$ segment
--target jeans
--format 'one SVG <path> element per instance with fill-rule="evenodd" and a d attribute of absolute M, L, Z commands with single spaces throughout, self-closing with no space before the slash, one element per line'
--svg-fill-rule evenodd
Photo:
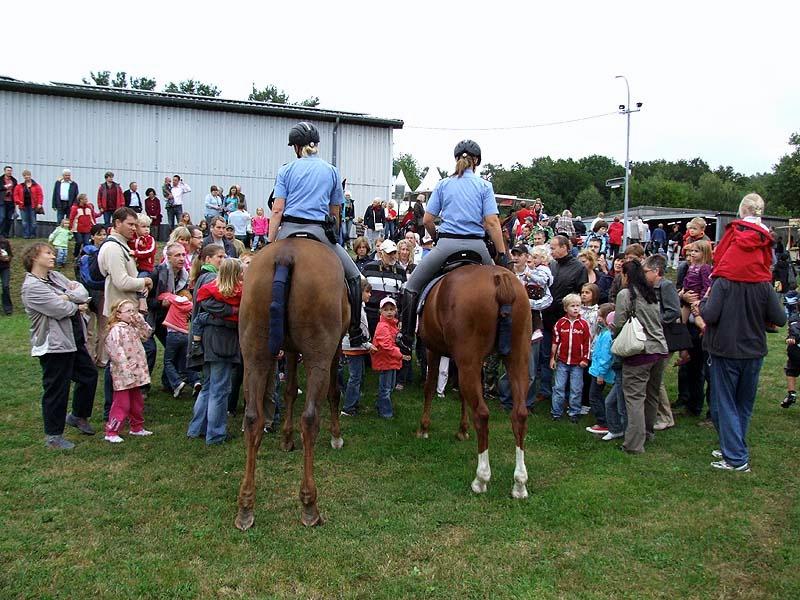
<path fill-rule="evenodd" d="M 542 331 L 543 336 L 540 342 L 539 367 L 539 392 L 542 397 L 549 398 L 552 396 L 552 387 L 553 371 L 549 368 L 552 349 L 552 328 L 544 327 Z"/>
<path fill-rule="evenodd" d="M 528 380 L 529 384 L 526 399 L 526 407 L 530 410 L 533 406 L 535 402 L 536 384 L 536 379 L 541 339 L 531 344 L 529 353 L 528 372 Z M 501 406 L 507 410 L 513 409 L 513 401 L 507 374 L 505 371 L 498 381 L 498 392 Z"/>
<path fill-rule="evenodd" d="M 745 440 L 755 401 L 763 358 L 749 359 L 730 359 L 711 354 L 710 361 L 711 395 L 711 417 L 719 436 L 721 451 L 724 459 L 733 466 L 738 467 L 749 462 L 749 451 Z"/>
<path fill-rule="evenodd" d="M 346 386 L 343 411 L 350 414 L 354 414 L 357 410 L 360 398 L 366 360 L 366 355 L 353 355 L 347 356 L 347 361 L 349 373 L 348 381 Z"/>
<path fill-rule="evenodd" d="M 227 414 L 227 403 L 230 392 L 233 366 L 230 362 L 213 361 L 205 363 L 203 367 L 202 388 L 194 404 L 192 417 L 187 430 L 187 436 L 194 438 L 205 435 L 207 445 L 220 443 L 226 440 Z"/>
<path fill-rule="evenodd" d="M 265 246 L 267 243 L 267 235 L 254 234 L 252 239 L 251 246 L 251 251 L 254 252 L 257 250 L 259 242 L 260 243 Z"/>
<path fill-rule="evenodd" d="M 617 376 L 614 383 L 605 399 L 605 413 L 606 425 L 610 433 L 619 434 L 624 433 L 627 427 L 627 413 L 622 386 L 622 376 L 621 372 L 616 372 Z"/>
<path fill-rule="evenodd" d="M 563 406 L 567 381 L 569 381 L 570 392 L 568 413 L 570 417 L 580 416 L 581 407 L 581 397 L 583 385 L 583 368 L 579 365 L 571 365 L 558 361 L 556 365 L 555 374 L 555 383 L 552 390 L 551 411 L 551 415 L 555 418 L 560 418 L 563 414 Z"/>
<path fill-rule="evenodd" d="M 65 217 L 68 218 L 70 213 L 71 208 L 68 201 L 62 201 L 58 203 L 59 205 L 56 210 L 57 214 L 56 223 L 60 224 Z"/>
<path fill-rule="evenodd" d="M 65 265 L 67 258 L 68 248 L 56 247 L 56 266 L 61 267 Z"/>
<path fill-rule="evenodd" d="M 2 282 L 2 301 L 3 309 L 6 314 L 10 314 L 13 309 L 13 306 L 10 289 L 10 269 L 8 268 L 0 270 L 0 282 Z"/>
<path fill-rule="evenodd" d="M 603 385 L 599 384 L 596 377 L 592 377 L 589 391 L 590 407 L 598 425 L 606 425 L 606 414 L 605 403 L 603 393 L 605 386 L 605 381 Z"/>
<path fill-rule="evenodd" d="M 383 418 L 393 418 L 393 408 L 391 398 L 391 394 L 395 386 L 396 378 L 396 371 L 392 370 L 386 371 L 379 371 L 378 393 L 376 407 L 379 415 Z"/>
<path fill-rule="evenodd" d="M 385 231 L 384 236 L 387 240 L 394 236 L 396 229 L 396 223 L 393 219 L 392 221 L 387 220 L 385 224 Z"/>
<path fill-rule="evenodd" d="M 103 212 L 103 218 L 105 227 L 107 228 L 111 226 L 112 218 L 114 211 L 109 211 L 107 210 Z"/>
<path fill-rule="evenodd" d="M 179 218 L 182 210 L 182 206 L 171 205 L 173 206 L 167 205 L 166 210 L 167 210 L 168 222 L 170 231 L 172 231 L 175 227 L 176 222 Z"/>
<path fill-rule="evenodd" d="M 36 237 L 36 215 L 35 210 L 31 207 L 24 207 L 20 209 L 22 224 L 23 238 L 28 239 Z"/>
<path fill-rule="evenodd" d="M 80 257 L 80 252 L 83 246 L 90 244 L 91 241 L 89 233 L 83 233 L 76 232 L 74 235 L 75 242 L 73 254 L 74 257 Z"/>
<path fill-rule="evenodd" d="M 75 382 L 72 404 L 72 414 L 77 417 L 87 419 L 91 416 L 97 381 L 97 370 L 83 343 L 79 343 L 77 351 L 65 353 L 48 353 L 39 357 L 42 370 L 42 383 L 43 387 L 42 408 L 45 435 L 62 435 L 64 430 L 71 381 Z"/>
<path fill-rule="evenodd" d="M 413 382 L 413 365 L 412 361 L 407 361 L 403 360 L 401 368 L 397 372 L 397 384 L 401 384 L 405 386 L 411 385 Z"/>
<path fill-rule="evenodd" d="M 15 209 L 15 204 L 13 201 L 9 202 L 2 201 L 4 202 L 0 202 L 0 233 L 5 237 L 10 237 L 14 219 Z"/>
<path fill-rule="evenodd" d="M 168 331 L 166 337 L 163 368 L 169 388 L 174 390 L 183 382 L 192 385 L 198 381 L 198 376 L 196 371 L 186 369 L 186 361 L 188 342 L 188 335 L 180 332 Z"/>

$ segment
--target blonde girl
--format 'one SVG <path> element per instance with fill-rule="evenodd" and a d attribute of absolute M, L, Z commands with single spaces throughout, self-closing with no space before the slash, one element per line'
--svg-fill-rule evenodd
<path fill-rule="evenodd" d="M 144 402 L 140 387 L 151 383 L 144 348 L 142 342 L 150 337 L 152 330 L 139 312 L 136 302 L 125 299 L 115 303 L 111 308 L 105 345 L 108 354 L 114 391 L 112 404 L 106 426 L 105 440 L 111 443 L 119 443 L 124 440 L 118 435 L 125 420 L 129 419 L 129 434 L 135 436 L 148 436 L 153 433 L 143 428 L 143 408 Z"/>
<path fill-rule="evenodd" d="M 596 333 L 598 308 L 598 304 L 600 292 L 599 287 L 593 283 L 587 283 L 582 286 L 580 294 L 581 302 L 581 316 L 586 320 L 590 327 L 590 334 L 592 341 Z"/>
<path fill-rule="evenodd" d="M 686 245 L 686 252 L 687 260 L 689 265 L 683 281 L 683 286 L 681 293 L 691 292 L 697 295 L 697 300 L 691 304 L 698 305 L 700 300 L 706 295 L 711 286 L 712 260 L 712 251 L 710 242 L 703 240 L 699 240 Z M 688 322 L 692 306 L 685 302 L 681 310 L 683 323 Z M 697 327 L 704 331 L 705 324 L 700 316 L 695 316 L 694 322 Z"/>

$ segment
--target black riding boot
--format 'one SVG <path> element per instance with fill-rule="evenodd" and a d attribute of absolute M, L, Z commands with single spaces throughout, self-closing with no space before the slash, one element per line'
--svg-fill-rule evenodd
<path fill-rule="evenodd" d="M 348 332 L 349 340 L 351 347 L 357 347 L 367 342 L 367 338 L 361 330 L 362 293 L 361 286 L 361 275 L 346 279 L 347 288 L 351 314 Z"/>
<path fill-rule="evenodd" d="M 413 347 L 417 321 L 417 306 L 418 294 L 407 290 L 403 290 L 400 299 L 401 330 L 397 340 L 398 346 L 403 354 L 411 356 Z"/>

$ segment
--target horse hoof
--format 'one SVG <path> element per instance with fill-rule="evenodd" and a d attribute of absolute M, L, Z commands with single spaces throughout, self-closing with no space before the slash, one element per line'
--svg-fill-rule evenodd
<path fill-rule="evenodd" d="M 416 437 L 420 439 L 428 439 L 430 434 L 426 431 L 418 430 L 416 434 Z"/>
<path fill-rule="evenodd" d="M 235 521 L 235 525 L 240 531 L 245 531 L 252 527 L 254 523 L 254 513 L 253 509 L 246 509 L 240 508 Z"/>
<path fill-rule="evenodd" d="M 528 493 L 526 485 L 522 484 L 514 483 L 511 494 L 512 498 L 516 499 L 523 500 L 528 498 Z"/>
<path fill-rule="evenodd" d="M 465 441 L 469 440 L 469 433 L 465 431 L 458 431 L 455 436 L 457 440 L 461 441 Z"/>
<path fill-rule="evenodd" d="M 301 517 L 301 521 L 303 525 L 307 527 L 311 527 L 320 526 L 324 524 L 324 520 L 315 507 L 312 509 L 303 509 Z"/>
<path fill-rule="evenodd" d="M 477 494 L 486 493 L 487 491 L 487 486 L 486 482 L 484 482 L 476 478 L 471 485 L 471 490 Z"/>
<path fill-rule="evenodd" d="M 342 437 L 337 437 L 339 438 L 332 437 L 330 442 L 333 449 L 337 450 L 342 448 L 344 444 L 344 441 Z"/>
<path fill-rule="evenodd" d="M 291 439 L 285 439 L 281 440 L 280 445 L 281 450 L 286 452 L 290 452 L 295 449 L 295 445 L 294 440 L 290 438 Z"/>

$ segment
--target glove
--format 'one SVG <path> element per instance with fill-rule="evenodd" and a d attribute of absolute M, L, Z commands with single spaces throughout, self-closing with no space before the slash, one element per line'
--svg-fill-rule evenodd
<path fill-rule="evenodd" d="M 504 252 L 497 254 L 496 261 L 497 265 L 506 268 L 510 268 L 509 261 L 507 253 Z"/>

